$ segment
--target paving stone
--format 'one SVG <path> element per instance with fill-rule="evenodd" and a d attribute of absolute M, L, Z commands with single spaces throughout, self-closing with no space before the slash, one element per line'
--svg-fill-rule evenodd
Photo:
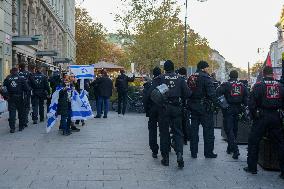
<path fill-rule="evenodd" d="M 160 163 L 161 157 L 159 153 L 158 159 L 152 159 L 148 144 L 147 118 L 142 114 L 128 114 L 123 117 L 119 117 L 111 111 L 108 119 L 93 119 L 88 121 L 85 127 L 77 126 L 82 130 L 67 137 L 60 134 L 57 127 L 53 128 L 50 133 L 45 134 L 45 122 L 37 125 L 31 125 L 22 132 L 10 134 L 7 119 L 3 116 L 0 120 L 0 152 L 0 189 L 16 189 L 33 188 L 37 189 L 64 188 L 78 189 L 82 188 L 99 189 L 167 189 L 207 189 L 217 188 L 224 189 L 283 189 L 284 181 L 278 178 L 279 172 L 270 172 L 259 169 L 258 175 L 252 175 L 245 173 L 242 169 L 246 164 L 246 145 L 240 145 L 241 157 L 237 160 L 233 160 L 225 151 L 227 144 L 221 137 L 219 128 L 215 130 L 216 141 L 215 146 L 215 152 L 219 154 L 217 159 L 204 159 L 203 150 L 202 127 L 200 131 L 199 153 L 197 159 L 191 159 L 189 146 L 184 146 L 184 154 L 185 166 L 183 170 L 177 169 L 176 156 L 174 152 L 170 153 L 170 167 L 163 167 Z"/>

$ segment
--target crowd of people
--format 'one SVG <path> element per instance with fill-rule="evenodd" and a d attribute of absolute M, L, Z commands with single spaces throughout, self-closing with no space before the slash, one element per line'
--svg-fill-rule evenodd
<path fill-rule="evenodd" d="M 164 64 L 164 73 L 158 66 L 153 69 L 153 79 L 144 83 L 143 98 L 144 109 L 148 118 L 149 144 L 153 158 L 158 158 L 159 149 L 162 157 L 161 164 L 169 167 L 169 153 L 173 148 L 176 153 L 178 167 L 184 168 L 183 151 L 184 145 L 190 145 L 191 158 L 197 159 L 198 154 L 199 132 L 199 126 L 203 125 L 204 153 L 205 158 L 218 158 L 214 150 L 214 127 L 213 112 L 222 111 L 224 129 L 226 133 L 228 145 L 226 151 L 234 159 L 238 159 L 240 153 L 238 148 L 237 141 L 239 114 L 245 112 L 254 121 L 249 135 L 247 161 L 248 166 L 243 169 L 252 174 L 257 174 L 257 165 L 260 140 L 266 132 L 270 132 L 271 138 L 277 146 L 281 173 L 280 177 L 284 180 L 284 138 L 282 124 L 283 115 L 284 85 L 273 78 L 273 71 L 271 67 L 264 67 L 263 72 L 263 79 L 256 83 L 250 91 L 245 84 L 238 80 L 238 71 L 232 70 L 229 75 L 230 79 L 226 82 L 220 83 L 209 74 L 209 64 L 205 61 L 200 61 L 197 65 L 197 71 L 188 77 L 186 68 L 180 68 L 175 72 L 174 63 L 168 59 Z M 78 93 L 87 92 L 91 106 L 97 110 L 94 119 L 107 118 L 110 105 L 110 98 L 115 87 L 118 94 L 118 116 L 122 116 L 126 113 L 128 85 L 135 80 L 135 75 L 131 77 L 126 76 L 124 70 L 120 70 L 120 75 L 116 78 L 115 83 L 110 79 L 106 70 L 101 70 L 99 75 L 93 80 L 84 79 L 82 82 L 71 73 L 62 73 L 55 71 L 52 76 L 48 77 L 42 73 L 41 68 L 31 65 L 29 71 L 25 70 L 27 64 L 23 63 L 11 69 L 10 74 L 4 81 L 0 93 L 8 102 L 10 134 L 16 131 L 16 117 L 18 113 L 19 125 L 19 132 L 28 126 L 31 104 L 32 108 L 31 116 L 33 125 L 44 121 L 47 113 L 51 107 L 52 95 L 58 92 L 58 106 L 55 114 L 61 116 L 59 128 L 66 137 L 73 132 L 77 132 L 81 130 L 75 126 L 81 122 L 85 126 L 85 120 L 71 120 L 71 101 L 74 91 Z M 43 111 L 46 100 L 47 112 Z M 160 136 L 160 145 L 158 145 L 158 136 Z"/>
<path fill-rule="evenodd" d="M 114 85 L 106 70 L 102 69 L 98 75 L 92 80 L 86 79 L 82 82 L 71 73 L 65 72 L 54 71 L 50 77 L 42 73 L 42 68 L 34 65 L 30 65 L 27 71 L 25 62 L 18 65 L 18 66 L 11 69 L 10 73 L 4 81 L 0 90 L 0 94 L 8 103 L 10 133 L 14 133 L 16 130 L 16 115 L 18 115 L 19 125 L 19 131 L 23 131 L 25 127 L 28 127 L 29 117 L 31 115 L 32 122 L 35 126 L 39 122 L 44 122 L 46 116 L 49 111 L 51 103 L 52 94 L 54 94 L 56 90 L 60 90 L 58 97 L 58 106 L 56 109 L 56 116 L 61 116 L 59 129 L 62 130 L 62 134 L 67 136 L 74 132 L 79 132 L 80 130 L 76 125 L 80 124 L 85 125 L 85 120 L 71 120 L 71 99 L 73 95 L 73 91 L 77 91 L 80 95 L 83 90 L 87 92 L 89 101 L 93 111 L 96 110 L 96 115 L 94 118 L 107 118 L 110 105 L 110 98 L 113 92 L 115 86 L 118 94 L 118 115 L 124 115 L 126 110 L 126 99 L 128 88 L 128 83 L 134 81 L 135 77 L 130 78 L 125 75 L 125 71 L 121 70 L 119 75 L 116 80 Z"/>
<path fill-rule="evenodd" d="M 190 142 L 190 147 L 191 157 L 196 159 L 198 155 L 199 125 L 203 125 L 204 153 L 205 158 L 217 158 L 217 154 L 214 151 L 214 127 L 213 112 L 220 110 L 223 114 L 223 123 L 227 138 L 228 145 L 226 151 L 228 154 L 232 154 L 232 159 L 238 159 L 240 154 L 237 143 L 238 126 L 239 116 L 242 111 L 251 118 L 253 122 L 248 141 L 247 165 L 244 169 L 245 171 L 253 174 L 257 174 L 257 166 L 260 141 L 267 131 L 271 132 L 271 138 L 278 148 L 279 162 L 281 173 L 280 177 L 284 180 L 284 139 L 282 123 L 283 115 L 282 117 L 284 88 L 282 84 L 273 78 L 273 70 L 270 66 L 263 69 L 263 79 L 255 84 L 250 91 L 245 84 L 238 80 L 238 71 L 232 70 L 229 75 L 230 79 L 226 82 L 220 84 L 209 75 L 209 64 L 205 61 L 200 61 L 197 65 L 197 71 L 187 78 L 186 68 L 181 68 L 175 73 L 174 64 L 171 60 L 167 60 L 164 64 L 164 75 L 159 67 L 153 68 L 153 79 L 144 84 L 144 104 L 146 112 L 146 116 L 149 117 L 148 125 L 149 135 L 149 144 L 153 158 L 158 158 L 159 148 L 162 156 L 161 164 L 165 166 L 169 166 L 169 153 L 173 148 L 177 157 L 177 163 L 179 168 L 184 168 L 183 151 L 183 146 Z M 160 135 L 160 147 L 157 140 Z"/>

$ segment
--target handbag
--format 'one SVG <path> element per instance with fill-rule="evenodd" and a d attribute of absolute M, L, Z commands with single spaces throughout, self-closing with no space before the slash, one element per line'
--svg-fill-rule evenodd
<path fill-rule="evenodd" d="M 5 101 L 1 96 L 0 98 L 0 113 L 2 113 L 8 111 L 8 106 L 7 101 Z"/>

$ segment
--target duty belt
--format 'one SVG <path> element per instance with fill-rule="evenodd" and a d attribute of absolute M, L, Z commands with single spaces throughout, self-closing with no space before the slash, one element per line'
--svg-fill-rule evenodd
<path fill-rule="evenodd" d="M 168 99 L 167 102 L 168 104 L 176 106 L 180 106 L 181 104 L 181 98 L 170 98 L 172 99 Z"/>

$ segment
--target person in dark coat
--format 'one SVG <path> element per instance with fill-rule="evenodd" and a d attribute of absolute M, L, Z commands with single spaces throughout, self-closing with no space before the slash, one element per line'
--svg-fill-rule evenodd
<path fill-rule="evenodd" d="M 197 65 L 197 72 L 190 76 L 188 80 L 188 84 L 191 89 L 193 93 L 189 101 L 189 105 L 191 112 L 191 119 L 190 132 L 189 130 L 190 136 L 190 146 L 191 154 L 192 158 L 197 158 L 199 137 L 199 129 L 200 123 L 203 127 L 204 149 L 204 154 L 205 158 L 215 158 L 218 156 L 213 152 L 214 148 L 214 142 L 215 138 L 214 133 L 214 122 L 213 118 L 214 106 L 219 106 L 219 101 L 216 94 L 216 90 L 212 79 L 208 73 L 209 71 L 209 64 L 205 61 L 200 61 Z"/>
<path fill-rule="evenodd" d="M 118 94 L 118 112 L 119 116 L 122 112 L 122 115 L 124 115 L 126 111 L 127 97 L 128 88 L 128 84 L 129 82 L 133 82 L 135 80 L 135 76 L 134 73 L 132 78 L 131 78 L 125 75 L 125 71 L 123 70 L 120 71 L 121 75 L 118 76 L 115 83 L 115 86 L 117 90 Z"/>
<path fill-rule="evenodd" d="M 31 80 L 32 96 L 32 103 L 33 111 L 32 116 L 33 124 L 37 124 L 38 118 L 38 113 L 40 116 L 40 122 L 43 122 L 44 120 L 44 100 L 49 97 L 50 93 L 50 90 L 47 77 L 41 71 L 42 68 L 41 67 L 37 67 L 36 69 L 36 73 L 32 74 Z"/>
<path fill-rule="evenodd" d="M 24 109 L 23 94 L 29 90 L 29 87 L 27 83 L 23 78 L 19 76 L 17 68 L 12 68 L 10 72 L 10 74 L 4 81 L 3 86 L 7 89 L 8 97 L 8 102 L 9 120 L 8 118 L 10 129 L 10 133 L 14 133 L 15 131 L 16 117 L 16 112 L 18 112 L 19 124 L 19 131 L 23 130 L 25 126 L 25 121 L 23 113 L 24 113 Z"/>
<path fill-rule="evenodd" d="M 64 87 L 59 93 L 58 105 L 57 114 L 60 115 L 61 115 L 60 125 L 60 129 L 64 130 L 63 131 L 63 135 L 67 136 L 71 134 L 70 128 L 71 124 L 71 102 L 72 90 L 70 84 L 70 80 L 66 78 L 65 80 L 64 78 Z"/>
<path fill-rule="evenodd" d="M 109 108 L 109 102 L 110 98 L 112 95 L 113 82 L 112 81 L 108 76 L 106 71 L 104 70 L 102 70 L 101 73 L 102 77 L 98 78 L 96 81 L 96 82 L 98 85 L 98 91 L 99 97 L 98 96 L 97 116 L 96 114 L 95 118 L 101 118 L 102 109 L 101 108 L 103 104 L 104 106 L 104 114 L 103 118 L 107 118 L 107 116 Z"/>
<path fill-rule="evenodd" d="M 158 133 L 157 134 L 158 125 L 158 121 L 160 114 L 161 110 L 161 107 L 153 102 L 150 97 L 151 92 L 161 83 L 161 78 L 159 77 L 161 74 L 161 70 L 158 66 L 153 69 L 153 74 L 154 78 L 146 83 L 144 84 L 143 97 L 143 102 L 144 108 L 146 112 L 146 117 L 149 117 L 148 123 L 149 137 L 149 146 L 152 152 L 152 157 L 154 158 L 158 158 L 158 154 L 159 146 L 157 141 L 157 137 Z"/>
<path fill-rule="evenodd" d="M 237 139 L 238 130 L 238 126 L 239 116 L 242 111 L 242 106 L 247 106 L 248 94 L 247 88 L 239 81 L 238 80 L 238 73 L 236 70 L 232 70 L 229 75 L 230 79 L 226 82 L 222 83 L 217 89 L 216 94 L 217 92 L 217 96 L 222 96 L 223 94 L 229 106 L 228 108 L 222 110 L 223 114 L 223 122 L 224 128 L 227 138 L 228 145 L 227 148 L 227 152 L 228 154 L 233 153 L 233 159 L 238 159 L 239 154 L 240 155 L 236 139 Z"/>
<path fill-rule="evenodd" d="M 264 135 L 269 134 L 271 140 L 274 144 L 278 152 L 279 163 L 280 171 L 281 171 L 280 178 L 284 179 L 284 138 L 282 121 L 283 117 L 281 119 L 279 111 L 280 113 L 283 108 L 284 89 L 283 85 L 273 78 L 273 67 L 266 66 L 263 70 L 263 74 L 264 78 L 259 82 L 256 83 L 253 87 L 250 95 L 248 104 L 250 113 L 253 120 L 253 124 L 250 132 L 248 142 L 247 165 L 244 170 L 252 174 L 257 174 L 257 166 L 259 151 L 259 145 Z"/>

